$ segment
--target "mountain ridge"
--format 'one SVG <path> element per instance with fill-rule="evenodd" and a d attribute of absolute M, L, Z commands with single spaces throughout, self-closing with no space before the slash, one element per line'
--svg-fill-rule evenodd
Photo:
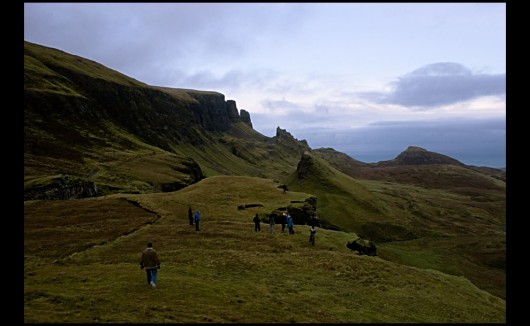
<path fill-rule="evenodd" d="M 229 173 L 269 176 L 278 180 L 288 175 L 295 168 L 302 153 L 310 148 L 305 140 L 298 140 L 278 126 L 275 137 L 267 137 L 254 130 L 249 111 L 238 109 L 235 100 L 225 100 L 224 95 L 218 92 L 151 86 L 109 69 L 95 62 L 54 49 L 41 46 L 25 41 L 24 48 L 25 139 L 24 148 L 25 157 L 31 164 L 31 171 L 42 170 L 47 171 L 57 163 L 44 164 L 48 161 L 67 160 L 61 165 L 66 166 L 89 162 L 114 160 L 108 154 L 94 153 L 93 148 L 109 146 L 118 151 L 142 150 L 164 151 L 179 166 L 179 161 L 200 160 L 204 176 Z M 154 192 L 161 189 L 156 180 L 137 180 L 143 185 L 130 189 L 129 185 L 120 185 L 117 179 L 110 183 L 107 177 L 99 187 L 103 192 L 122 191 L 145 192 L 150 186 Z M 184 170 L 179 176 L 165 172 L 169 178 L 167 184 L 180 184 L 184 186 L 197 181 L 197 173 L 186 175 Z M 406 164 L 403 155 L 408 154 L 407 149 L 393 160 L 380 162 L 375 166 L 391 166 Z M 94 164 L 77 177 L 92 175 L 89 181 L 100 182 L 93 171 L 102 169 L 101 164 Z M 45 172 L 48 177 L 59 174 L 76 174 L 77 168 Z M 444 163 L 457 161 L 440 154 L 423 151 L 422 156 L 445 157 Z M 348 164 L 365 165 L 343 153 L 341 161 L 351 159 Z M 217 153 L 226 158 L 225 163 L 218 164 Z M 212 159 L 205 151 L 215 153 L 216 159 Z M 267 160 L 272 161 L 270 168 L 262 162 Z M 35 178 L 25 173 L 25 181 Z M 502 172 L 489 169 L 494 173 L 502 177 Z M 174 187 L 161 185 L 163 189 L 177 189 Z M 126 178 L 137 178 L 129 173 Z M 426 162 L 430 159 L 415 157 Z"/>

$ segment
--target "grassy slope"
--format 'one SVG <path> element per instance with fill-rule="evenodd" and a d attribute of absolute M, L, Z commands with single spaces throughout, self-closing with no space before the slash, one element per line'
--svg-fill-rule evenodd
<path fill-rule="evenodd" d="M 318 155 L 305 153 L 309 163 L 304 177 L 300 179 L 298 170 L 286 180 L 291 190 L 311 192 L 317 197 L 317 213 L 325 226 L 356 233 L 365 238 L 375 240 L 379 248 L 386 249 L 380 256 L 392 261 L 413 266 L 438 270 L 455 275 L 461 275 L 470 279 L 478 286 L 502 298 L 506 298 L 506 236 L 503 230 L 506 220 L 505 197 L 500 193 L 485 189 L 473 188 L 457 193 L 448 190 L 379 181 L 354 179 L 335 169 Z M 410 234 L 418 240 L 411 240 Z"/>
<path fill-rule="evenodd" d="M 67 87 L 70 83 L 66 78 L 55 70 L 68 70 L 95 79 L 99 79 L 118 84 L 139 87 L 149 87 L 148 85 L 118 72 L 110 69 L 96 62 L 52 48 L 41 46 L 24 41 L 24 84 L 25 90 L 30 90 L 56 92 L 62 94 L 79 96 L 78 90 Z"/>
<path fill-rule="evenodd" d="M 318 208 L 317 213 L 321 221 L 327 226 L 331 227 L 335 226 L 343 230 L 353 232 L 361 227 L 365 223 L 369 221 L 383 221 L 388 219 L 385 215 L 384 202 L 380 202 L 376 196 L 366 188 L 363 184 L 349 176 L 333 168 L 330 163 L 316 155 L 306 152 L 301 160 L 305 162 L 307 171 L 302 172 L 304 174 L 301 178 L 299 170 L 292 173 L 285 181 L 289 186 L 290 189 L 297 191 L 307 191 L 313 193 L 317 196 L 317 204 Z"/>
<path fill-rule="evenodd" d="M 279 225 L 274 235 L 267 233 L 265 224 L 260 233 L 254 232 L 251 220 L 255 213 L 264 213 L 295 200 L 304 200 L 309 194 L 290 191 L 284 195 L 274 182 L 262 178 L 217 176 L 209 178 L 176 192 L 138 195 L 118 195 L 73 201 L 25 202 L 24 322 L 250 322 L 350 322 L 506 322 L 506 302 L 479 289 L 464 278 L 393 263 L 377 257 L 358 256 L 345 247 L 346 241 L 355 237 L 354 233 L 318 229 L 315 247 L 308 245 L 308 226 L 295 225 L 295 235 L 279 232 Z M 139 269 L 140 252 L 150 240 L 159 252 L 162 262 L 157 289 L 148 288 L 145 279 L 145 272 Z M 202 214 L 201 231 L 197 232 L 187 222 L 187 205 L 200 209 Z M 237 211 L 237 205 L 258 202 L 265 206 Z M 147 211 L 126 201 L 137 201 Z"/>

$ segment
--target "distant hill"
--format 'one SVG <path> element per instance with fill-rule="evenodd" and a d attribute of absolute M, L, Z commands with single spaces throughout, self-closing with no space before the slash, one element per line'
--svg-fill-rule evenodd
<path fill-rule="evenodd" d="M 409 146 L 406 150 L 400 153 L 397 157 L 392 160 L 388 161 L 382 161 L 376 164 L 380 166 L 399 165 L 424 165 L 443 164 L 447 164 L 463 166 L 464 164 L 457 160 L 445 155 L 429 151 L 420 147 L 414 146 Z"/>
<path fill-rule="evenodd" d="M 419 147 L 411 146 L 391 160 L 374 163 L 364 163 L 356 160 L 343 153 L 330 149 L 324 150 L 320 149 L 314 150 L 319 156 L 328 161 L 338 170 L 352 177 L 360 179 L 386 181 L 423 186 L 431 188 L 445 189 L 458 192 L 467 191 L 466 189 L 488 189 L 505 192 L 506 171 L 501 169 L 471 166 L 466 165 L 457 160 L 445 155 L 429 151 Z"/>

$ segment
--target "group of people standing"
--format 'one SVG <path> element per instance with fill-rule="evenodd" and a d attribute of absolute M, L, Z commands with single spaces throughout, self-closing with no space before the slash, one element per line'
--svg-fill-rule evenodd
<path fill-rule="evenodd" d="M 148 283 L 152 288 L 156 288 L 157 278 L 160 267 L 160 260 L 157 252 L 153 247 L 153 245 L 150 241 L 142 252 L 140 263 L 140 268 L 145 269 Z M 199 232 L 199 225 L 201 217 L 199 209 L 196 210 L 194 215 L 192 208 L 188 207 L 188 217 L 190 225 L 195 225 L 195 230 Z M 294 222 L 289 213 L 283 213 L 281 222 L 282 226 L 282 231 L 283 233 L 286 225 L 290 234 L 294 234 Z M 309 242 L 313 245 L 315 244 L 315 240 L 316 230 L 314 224 L 311 225 Z M 257 212 L 253 220 L 255 224 L 255 231 L 258 232 L 262 230 L 260 226 L 261 220 Z M 275 216 L 269 216 L 269 232 L 274 234 L 275 222 Z"/>
<path fill-rule="evenodd" d="M 282 218 L 282 232 L 284 232 L 285 226 L 286 223 L 287 225 L 289 234 L 294 234 L 294 223 L 293 219 L 290 215 L 289 213 L 283 213 Z"/>
<path fill-rule="evenodd" d="M 289 213 L 283 213 L 281 218 L 282 232 L 284 232 L 286 224 L 288 229 L 289 234 L 294 234 L 294 221 L 292 217 L 291 217 Z M 261 220 L 257 212 L 253 219 L 255 232 L 261 232 L 261 225 L 260 227 Z M 275 218 L 272 214 L 269 218 L 269 229 L 268 229 L 271 234 L 275 234 Z M 309 242 L 313 245 L 315 244 L 315 240 L 316 232 L 315 226 L 313 224 L 311 225 Z"/>

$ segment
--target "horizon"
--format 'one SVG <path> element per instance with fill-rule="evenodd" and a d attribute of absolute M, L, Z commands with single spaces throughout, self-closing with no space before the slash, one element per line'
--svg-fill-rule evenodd
<path fill-rule="evenodd" d="M 382 150 L 377 152 L 371 151 L 362 151 L 362 149 L 357 149 L 353 148 L 349 145 L 329 146 L 322 142 L 316 142 L 317 146 L 312 145 L 307 139 L 298 136 L 287 129 L 278 126 L 279 128 L 284 129 L 292 135 L 296 139 L 300 141 L 303 140 L 307 141 L 310 148 L 314 150 L 322 148 L 331 148 L 339 152 L 346 154 L 356 160 L 366 163 L 377 163 L 394 159 L 410 146 L 420 147 L 428 151 L 448 156 L 459 161 L 465 165 L 481 167 L 486 167 L 500 169 L 506 169 L 506 162 L 502 159 L 498 160 L 490 157 L 483 157 L 480 161 L 475 161 L 476 154 L 470 156 L 469 154 L 460 152 L 453 152 L 447 148 L 434 149 L 428 146 L 424 146 L 416 144 L 412 144 L 404 145 L 401 150 L 397 151 L 390 149 Z M 268 137 L 272 137 L 276 134 L 268 135 L 262 133 L 254 128 L 255 130 Z M 252 121 L 252 112 L 249 112 L 251 119 Z"/>

